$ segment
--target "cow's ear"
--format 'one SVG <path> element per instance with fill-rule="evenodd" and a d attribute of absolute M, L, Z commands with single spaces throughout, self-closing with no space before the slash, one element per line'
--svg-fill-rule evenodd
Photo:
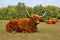
<path fill-rule="evenodd" d="M 33 18 L 31 16 L 27 18 Z"/>

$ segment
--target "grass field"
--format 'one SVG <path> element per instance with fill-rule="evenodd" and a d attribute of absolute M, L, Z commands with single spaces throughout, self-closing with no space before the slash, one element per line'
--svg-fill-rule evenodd
<path fill-rule="evenodd" d="M 38 26 L 37 24 L 38 30 L 38 32 L 34 33 L 17 33 L 15 34 L 6 32 L 5 27 L 5 26 L 8 21 L 6 20 L 0 20 L 0 40 L 60 40 L 60 22 L 59 22 L 56 24 L 47 24 L 43 22 L 41 22 Z"/>

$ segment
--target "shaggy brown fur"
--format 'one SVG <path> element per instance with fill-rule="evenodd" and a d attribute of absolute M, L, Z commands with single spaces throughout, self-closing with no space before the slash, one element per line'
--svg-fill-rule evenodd
<path fill-rule="evenodd" d="M 49 20 L 44 21 L 47 23 L 45 24 L 52 24 L 52 22 L 53 21 Z"/>
<path fill-rule="evenodd" d="M 37 27 L 37 23 L 38 25 L 40 20 L 41 20 L 41 17 L 37 15 L 33 15 L 29 18 L 16 19 L 10 20 L 11 21 L 7 23 L 6 28 L 7 32 L 14 32 L 12 31 L 20 32 L 24 32 L 22 31 L 29 33 L 33 32 L 37 32 L 38 31 Z"/>

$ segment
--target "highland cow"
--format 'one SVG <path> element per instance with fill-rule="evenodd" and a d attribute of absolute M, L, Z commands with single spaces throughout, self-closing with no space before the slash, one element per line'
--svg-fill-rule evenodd
<path fill-rule="evenodd" d="M 40 16 L 35 14 L 31 16 L 28 18 L 15 19 L 10 20 L 7 24 L 6 27 L 7 32 L 12 32 L 10 33 L 15 32 L 28 32 L 26 33 L 37 32 L 38 31 L 37 26 L 39 23 L 41 19 L 46 13 L 45 12 L 43 16 Z"/>

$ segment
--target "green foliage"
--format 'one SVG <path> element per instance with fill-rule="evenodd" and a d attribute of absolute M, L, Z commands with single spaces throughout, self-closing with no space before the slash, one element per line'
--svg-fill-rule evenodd
<path fill-rule="evenodd" d="M 60 19 L 60 8 L 55 6 L 50 6 L 48 5 L 48 6 L 37 5 L 32 8 L 32 7 L 29 7 L 24 4 L 24 3 L 19 3 L 16 6 L 8 6 L 8 7 L 0 8 L 0 20 L 9 20 L 10 19 L 26 18 L 27 17 L 27 14 L 26 13 L 27 13 L 27 11 L 29 12 L 30 15 L 32 15 L 32 14 L 37 14 L 40 15 L 40 16 L 44 14 L 44 12 L 46 12 L 46 14 L 42 20 L 42 21 L 45 21 L 46 19 L 54 18 L 54 17 Z M 26 10 L 28 10 L 26 11 Z"/>

